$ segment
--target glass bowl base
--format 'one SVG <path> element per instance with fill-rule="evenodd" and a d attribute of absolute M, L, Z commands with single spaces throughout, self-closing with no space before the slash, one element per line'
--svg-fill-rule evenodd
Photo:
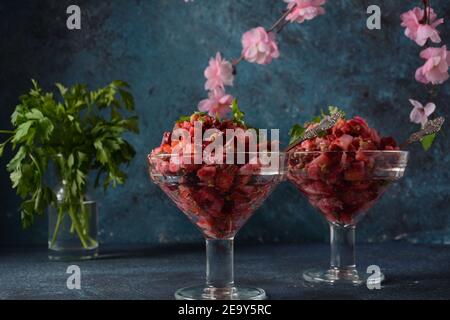
<path fill-rule="evenodd" d="M 203 286 L 195 286 L 181 289 L 176 292 L 175 295 L 176 300 L 263 300 L 267 299 L 266 293 L 263 289 L 255 288 L 244 288 L 246 287 L 220 289 L 214 288 L 206 288 Z"/>
<path fill-rule="evenodd" d="M 377 285 L 382 283 L 385 279 L 384 274 L 380 273 L 376 275 L 372 274 L 359 273 L 356 269 L 342 270 L 332 268 L 325 270 L 314 269 L 308 270 L 303 273 L 303 278 L 307 283 L 315 285 L 342 285 L 351 285 L 355 286 L 364 285 Z"/>

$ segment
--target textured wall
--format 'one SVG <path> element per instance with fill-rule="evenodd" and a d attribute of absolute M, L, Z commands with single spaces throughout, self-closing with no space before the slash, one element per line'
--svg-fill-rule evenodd
<path fill-rule="evenodd" d="M 29 78 L 36 78 L 47 88 L 56 81 L 66 83 L 85 82 L 94 87 L 103 85 L 113 79 L 124 79 L 132 84 L 141 121 L 142 135 L 129 137 L 140 152 L 129 169 L 130 179 L 126 186 L 97 196 L 101 204 L 101 238 L 104 243 L 178 242 L 199 241 L 200 235 L 187 220 L 147 178 L 145 157 L 149 150 L 160 142 L 160 136 L 180 114 L 190 113 L 205 95 L 203 73 L 209 57 L 219 50 L 227 57 L 236 56 L 240 50 L 240 35 L 249 28 L 272 23 L 284 7 L 282 0 L 226 0 L 216 1 L 200 0 L 187 4 L 182 0 L 123 0 L 77 1 L 83 11 L 82 31 L 70 32 L 65 27 L 65 8 L 74 1 L 46 1 L 3 0 L 0 5 L 0 36 L 2 43 L 0 54 L 0 126 L 9 128 L 9 118 L 18 96 L 30 87 Z M 327 15 L 303 25 L 289 25 L 279 38 L 282 57 L 266 68 L 242 63 L 233 93 L 255 126 L 281 129 L 285 138 L 293 122 L 307 120 L 329 104 L 342 106 L 348 113 L 361 115 L 382 132 L 403 139 L 416 127 L 407 122 L 411 108 L 407 98 L 427 99 L 425 89 L 413 80 L 414 71 L 421 63 L 418 46 L 403 36 L 398 15 L 421 1 L 342 0 L 327 2 Z M 449 198 L 450 194 L 448 127 L 446 136 L 442 135 L 430 153 L 423 153 L 418 146 L 412 148 L 411 164 L 406 178 L 388 193 L 361 225 L 360 239 L 376 241 L 419 232 L 427 240 L 450 239 Z M 289 183 L 280 186 L 241 233 L 240 239 L 252 241 L 316 241 L 326 239 L 326 225 Z M 46 219 L 41 219 L 31 231 L 23 232 L 19 228 L 18 201 L 11 189 L 4 167 L 11 154 L 7 153 L 0 161 L 0 245 L 46 243 Z M 370 31 L 365 28 L 366 9 L 369 4 L 379 4 L 383 11 L 383 31 Z M 450 90 L 448 81 L 441 89 L 437 99 L 438 113 L 450 119 Z M 433 0 L 433 6 L 450 21 L 450 1 Z M 440 28 L 445 43 L 450 44 L 450 22 Z"/>

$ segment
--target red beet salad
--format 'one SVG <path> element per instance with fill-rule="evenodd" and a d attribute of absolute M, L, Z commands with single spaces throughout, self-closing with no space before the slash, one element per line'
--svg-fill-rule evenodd
<path fill-rule="evenodd" d="M 395 140 L 391 137 L 381 137 L 375 129 L 369 127 L 368 123 L 362 117 L 355 117 L 349 120 L 341 119 L 331 128 L 318 137 L 303 142 L 291 150 L 289 157 L 289 170 L 288 177 L 307 198 L 311 204 L 321 212 L 329 222 L 340 225 L 352 225 L 357 223 L 360 219 L 385 191 L 388 185 L 393 179 L 391 165 L 398 156 L 395 151 L 399 149 Z M 305 131 L 313 128 L 318 124 L 310 123 L 304 126 Z"/>
<path fill-rule="evenodd" d="M 231 120 L 221 120 L 202 113 L 197 113 L 189 117 L 177 122 L 172 132 L 165 132 L 160 146 L 152 151 L 148 158 L 150 167 L 150 176 L 175 203 L 201 230 L 208 238 L 217 239 L 232 238 L 268 196 L 270 192 L 281 178 L 275 175 L 265 175 L 261 173 L 261 164 L 251 164 L 247 155 L 244 164 L 194 164 L 194 158 L 191 147 L 184 147 L 194 143 L 194 123 L 202 122 L 202 134 L 209 129 L 216 129 L 224 135 L 227 129 L 247 129 L 244 123 L 237 123 Z M 172 139 L 176 130 L 182 128 L 189 132 L 188 142 L 184 139 Z M 183 164 L 178 160 L 192 157 L 191 163 Z M 207 141 L 202 143 L 202 150 L 206 149 L 211 142 Z"/>

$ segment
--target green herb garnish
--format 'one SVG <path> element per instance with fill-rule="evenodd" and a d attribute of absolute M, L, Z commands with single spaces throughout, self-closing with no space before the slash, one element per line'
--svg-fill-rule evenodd
<path fill-rule="evenodd" d="M 190 116 L 181 116 L 176 122 L 178 123 L 189 122 L 191 118 Z"/>
<path fill-rule="evenodd" d="M 314 137 L 322 137 L 326 135 L 328 129 L 332 128 L 340 118 L 345 118 L 345 113 L 336 107 L 329 106 L 329 115 L 325 114 L 322 110 L 322 115 L 314 118 L 312 122 L 308 122 L 302 126 L 298 124 L 294 125 L 290 132 L 291 139 L 290 144 L 287 149 L 288 151 L 292 149 L 297 145 L 303 141 L 311 139 Z M 311 124 L 318 124 L 313 128 L 307 131 L 307 127 Z"/>
<path fill-rule="evenodd" d="M 424 150 L 425 151 L 429 151 L 431 148 L 436 138 L 436 134 L 430 134 L 432 135 L 425 136 L 421 141 L 422 146 Z"/>
<path fill-rule="evenodd" d="M 245 113 L 242 112 L 239 108 L 237 99 L 235 99 L 232 104 L 232 120 L 235 124 L 240 125 L 246 127 L 244 119 L 245 117 Z"/>
<path fill-rule="evenodd" d="M 290 140 L 290 144 L 291 144 L 300 139 L 303 137 L 306 130 L 306 128 L 305 127 L 298 124 L 295 124 L 291 129 L 289 133 L 291 139 Z"/>
<path fill-rule="evenodd" d="M 177 123 L 190 122 L 192 116 L 180 116 L 180 118 L 175 122 Z M 200 117 L 199 121 L 202 121 L 201 117 L 206 116 L 207 116 L 207 113 L 203 112 L 196 112 L 192 115 L 196 115 Z"/>

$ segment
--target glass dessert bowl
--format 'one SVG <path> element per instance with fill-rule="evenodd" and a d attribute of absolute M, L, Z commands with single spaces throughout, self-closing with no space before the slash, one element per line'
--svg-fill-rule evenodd
<path fill-rule="evenodd" d="M 235 236 L 241 228 L 262 204 L 284 176 L 285 154 L 277 153 L 271 153 L 272 160 L 270 164 L 254 163 L 249 159 L 259 157 L 259 153 L 243 153 L 245 164 L 240 165 L 228 164 L 213 164 L 189 165 L 180 170 L 173 168 L 173 160 L 180 156 L 168 154 L 148 155 L 150 177 L 203 234 L 206 239 L 207 269 L 206 285 L 182 289 L 176 292 L 175 296 L 179 300 L 261 300 L 267 298 L 263 289 L 236 287 L 234 283 L 233 262 L 233 244 Z"/>
<path fill-rule="evenodd" d="M 368 281 L 364 274 L 357 272 L 355 260 L 355 232 L 357 224 L 376 203 L 392 183 L 402 178 L 406 169 L 408 157 L 408 152 L 398 151 L 359 151 L 357 152 L 294 152 L 289 155 L 289 169 L 288 176 L 290 180 L 308 200 L 312 206 L 318 210 L 330 224 L 331 258 L 331 267 L 326 270 L 310 270 L 305 272 L 303 276 L 306 281 L 316 283 L 350 283 L 358 285 Z M 384 275 L 380 274 L 378 278 L 371 275 L 370 280 L 372 284 L 381 283 L 384 279 Z"/>
<path fill-rule="evenodd" d="M 348 120 L 342 118 L 331 128 L 308 140 L 304 140 L 290 150 L 288 157 L 288 178 L 308 200 L 313 207 L 325 218 L 330 225 L 331 257 L 331 267 L 324 270 L 309 270 L 303 273 L 303 278 L 310 283 L 339 284 L 350 284 L 357 285 L 369 282 L 373 285 L 380 284 L 384 279 L 384 275 L 380 274 L 368 276 L 364 273 L 358 273 L 355 260 L 355 234 L 356 226 L 387 190 L 390 185 L 403 177 L 407 166 L 408 158 L 408 152 L 400 151 L 394 139 L 390 137 L 381 138 L 376 130 L 370 128 L 365 120 L 359 117 Z M 306 130 L 313 129 L 318 125 L 309 123 Z"/>
<path fill-rule="evenodd" d="M 257 300 L 267 298 L 263 289 L 236 287 L 234 283 L 233 260 L 233 247 L 234 239 L 240 229 L 262 204 L 280 181 L 285 177 L 286 155 L 275 151 L 279 149 L 279 141 L 268 142 L 265 136 L 258 135 L 254 129 L 249 129 L 243 120 L 243 113 L 239 111 L 236 101 L 233 108 L 233 119 L 223 119 L 202 113 L 195 113 L 189 117 L 183 117 L 176 122 L 172 132 L 165 132 L 160 147 L 154 148 L 148 158 L 150 177 L 203 234 L 206 239 L 207 268 L 205 285 L 182 289 L 176 292 L 175 297 L 181 300 Z"/>

